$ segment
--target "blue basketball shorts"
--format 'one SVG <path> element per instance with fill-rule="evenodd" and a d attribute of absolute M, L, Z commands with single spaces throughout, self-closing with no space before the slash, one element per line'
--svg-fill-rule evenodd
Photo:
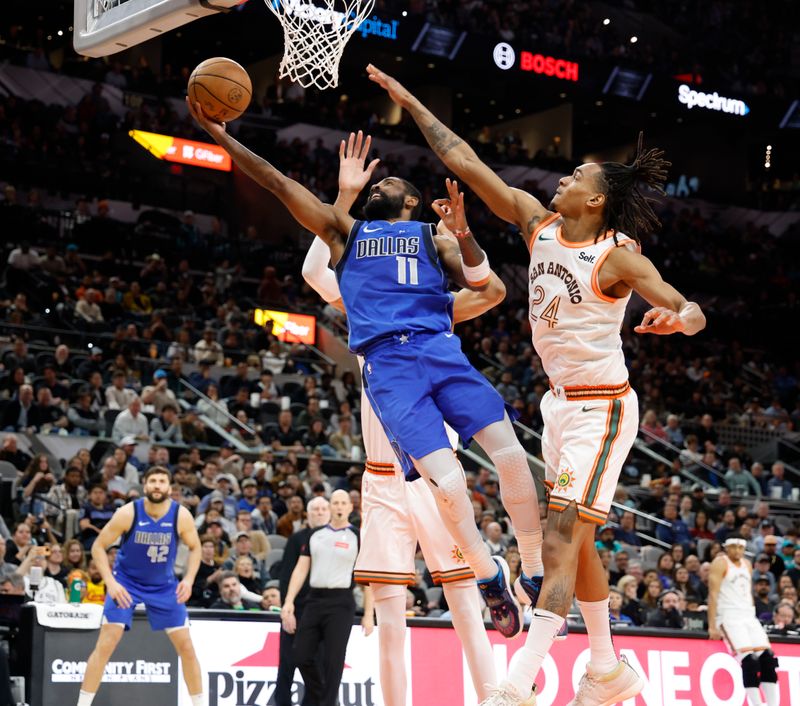
<path fill-rule="evenodd" d="M 502 420 L 507 412 L 512 419 L 517 416 L 487 380 L 471 365 L 461 349 L 460 339 L 452 333 L 423 334 L 407 333 L 380 340 L 363 351 L 364 359 L 363 377 L 367 395 L 408 475 L 406 454 L 419 459 L 439 449 L 452 448 L 444 427 L 445 421 L 457 432 L 465 446 L 469 445 L 474 434 L 491 424 Z"/>
<path fill-rule="evenodd" d="M 119 607 L 109 595 L 106 596 L 103 616 L 106 622 L 126 625 L 124 630 L 130 630 L 134 609 L 139 604 L 144 604 L 150 626 L 154 630 L 161 630 L 188 626 L 188 612 L 185 604 L 178 603 L 176 594 L 177 582 L 166 584 L 162 586 L 154 585 L 143 585 L 123 575 L 115 574 L 116 580 L 127 590 L 133 602 L 129 608 Z"/>

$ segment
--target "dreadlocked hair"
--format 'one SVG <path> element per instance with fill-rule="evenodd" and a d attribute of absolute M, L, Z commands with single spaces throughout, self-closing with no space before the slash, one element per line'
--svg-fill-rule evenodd
<path fill-rule="evenodd" d="M 617 231 L 624 233 L 640 244 L 642 234 L 658 228 L 661 224 L 652 207 L 655 200 L 644 193 L 642 187 L 665 196 L 664 186 L 671 163 L 663 158 L 664 151 L 656 148 L 643 150 L 643 133 L 639 132 L 636 154 L 632 163 L 627 165 L 615 162 L 609 162 L 601 164 L 601 171 L 606 202 L 604 212 L 604 221 L 596 239 L 609 230 L 613 232 L 615 243 Z"/>

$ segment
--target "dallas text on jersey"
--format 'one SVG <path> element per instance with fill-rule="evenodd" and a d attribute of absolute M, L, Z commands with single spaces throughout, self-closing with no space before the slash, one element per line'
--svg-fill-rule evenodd
<path fill-rule="evenodd" d="M 383 237 L 369 238 L 357 241 L 356 246 L 356 259 L 400 255 L 418 255 L 420 248 L 420 240 L 418 236 L 405 237 L 399 236 L 381 236 Z"/>

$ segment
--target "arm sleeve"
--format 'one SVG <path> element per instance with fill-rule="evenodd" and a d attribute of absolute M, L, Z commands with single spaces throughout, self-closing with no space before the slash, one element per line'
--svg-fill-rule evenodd
<path fill-rule="evenodd" d="M 330 256 L 330 249 L 323 240 L 316 236 L 308 251 L 302 266 L 302 274 L 305 280 L 325 301 L 329 303 L 340 299 L 341 295 L 335 273 L 329 268 Z"/>

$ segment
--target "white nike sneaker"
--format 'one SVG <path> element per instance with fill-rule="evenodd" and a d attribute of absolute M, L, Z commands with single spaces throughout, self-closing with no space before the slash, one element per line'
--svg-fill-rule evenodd
<path fill-rule="evenodd" d="M 489 697 L 480 703 L 479 706 L 536 706 L 536 686 L 534 686 L 529 697 L 525 700 L 523 700 L 517 689 L 510 684 L 505 683 L 497 686 L 485 685 L 490 691 Z"/>
<path fill-rule="evenodd" d="M 597 674 L 592 670 L 591 665 L 587 664 L 586 671 L 580 681 L 576 695 L 567 706 L 610 706 L 634 697 L 641 692 L 644 686 L 644 681 L 633 669 L 628 663 L 626 658 L 622 656 L 617 666 L 612 671 L 605 674 Z"/>

